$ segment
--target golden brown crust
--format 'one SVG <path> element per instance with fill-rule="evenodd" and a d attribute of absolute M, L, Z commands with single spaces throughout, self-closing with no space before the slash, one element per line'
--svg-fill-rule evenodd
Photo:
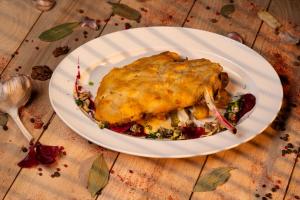
<path fill-rule="evenodd" d="M 106 121 L 113 124 L 120 124 L 139 120 L 143 114 L 150 114 L 155 115 L 161 113 L 166 113 L 176 109 L 183 108 L 194 105 L 203 95 L 203 91 L 205 87 L 211 88 L 215 91 L 221 87 L 221 83 L 218 77 L 223 68 L 218 64 L 205 59 L 189 60 L 182 61 L 177 53 L 169 52 L 164 52 L 160 54 L 140 59 L 122 68 L 115 68 L 108 73 L 103 79 L 97 93 L 95 101 L 96 105 L 96 113 L 95 118 L 100 121 Z"/>

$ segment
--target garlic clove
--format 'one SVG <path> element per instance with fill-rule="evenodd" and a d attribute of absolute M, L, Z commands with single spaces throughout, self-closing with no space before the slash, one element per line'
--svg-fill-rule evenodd
<path fill-rule="evenodd" d="M 55 0 L 32 0 L 33 3 L 36 8 L 41 11 L 47 11 L 54 7 L 54 6 L 56 2 Z"/>
<path fill-rule="evenodd" d="M 25 105 L 31 95 L 32 85 L 31 81 L 29 77 L 24 75 L 18 75 L 20 76 L 15 76 L 4 82 L 0 83 L 0 110 L 4 112 L 6 112 L 10 109 L 14 107 L 19 107 Z"/>

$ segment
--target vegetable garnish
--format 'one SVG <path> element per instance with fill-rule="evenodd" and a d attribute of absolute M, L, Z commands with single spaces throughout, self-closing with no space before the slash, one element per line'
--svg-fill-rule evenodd
<path fill-rule="evenodd" d="M 228 119 L 231 123 L 236 124 L 237 124 L 240 119 L 255 106 L 256 102 L 256 100 L 255 96 L 249 93 L 242 95 L 236 100 L 228 104 L 226 111 L 224 115 L 226 119 Z"/>
<path fill-rule="evenodd" d="M 213 101 L 214 101 L 213 99 L 212 92 L 209 92 L 208 88 L 205 88 L 204 96 L 208 107 L 213 113 L 216 117 L 220 123 L 221 124 L 227 128 L 228 130 L 234 134 L 236 134 L 237 130 L 231 123 L 227 121 L 225 117 L 222 116 L 222 115 L 217 109 Z"/>

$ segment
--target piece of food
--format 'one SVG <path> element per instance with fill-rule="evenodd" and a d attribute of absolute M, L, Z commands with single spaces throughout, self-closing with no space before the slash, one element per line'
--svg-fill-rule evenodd
<path fill-rule="evenodd" d="M 96 109 L 95 118 L 100 121 L 105 121 L 111 124 L 120 124 L 137 121 L 145 115 L 156 115 L 162 113 L 168 113 L 174 110 L 179 110 L 194 105 L 202 98 L 206 87 L 210 88 L 215 92 L 221 88 L 221 81 L 218 76 L 222 72 L 222 68 L 218 63 L 213 63 L 206 59 L 188 60 L 182 60 L 178 54 L 170 52 L 165 52 L 160 54 L 140 59 L 128 65 L 121 68 L 115 68 L 108 73 L 103 79 L 97 93 L 95 101 Z"/>
<path fill-rule="evenodd" d="M 80 75 L 79 70 L 76 78 L 74 92 L 75 103 L 87 114 L 97 122 L 100 128 L 107 128 L 113 131 L 126 134 L 153 139 L 170 139 L 174 140 L 183 139 L 190 139 L 212 135 L 227 129 L 233 133 L 237 131 L 233 124 L 236 124 L 239 118 L 252 109 L 255 104 L 255 97 L 250 94 L 246 94 L 236 102 L 232 102 L 231 94 L 225 90 L 229 82 L 229 76 L 219 64 L 210 61 L 206 59 L 198 59 L 194 60 L 182 59 L 177 53 L 171 52 L 164 52 L 159 54 L 139 59 L 121 68 L 115 68 L 108 73 L 103 79 L 98 89 L 95 101 L 92 101 L 90 92 L 83 89 L 79 83 Z M 211 121 L 210 115 L 217 117 Z M 227 108 L 225 115 L 226 119 L 222 113 Z M 220 111 L 216 108 L 222 108 Z"/>

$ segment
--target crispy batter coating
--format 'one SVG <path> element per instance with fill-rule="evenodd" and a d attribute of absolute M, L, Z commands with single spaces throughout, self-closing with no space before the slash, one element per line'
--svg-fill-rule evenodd
<path fill-rule="evenodd" d="M 221 82 L 218 76 L 222 72 L 222 68 L 218 63 L 213 63 L 206 59 L 186 60 L 182 60 L 179 55 L 173 52 L 163 52 L 163 53 L 143 58 L 121 68 L 115 68 L 108 73 L 103 79 L 98 90 L 95 101 L 96 107 L 96 111 L 95 118 L 100 121 L 105 121 L 114 124 L 121 124 L 141 119 L 145 114 L 156 115 L 160 113 L 167 113 L 174 110 L 195 105 L 203 95 L 204 88 L 208 87 L 215 91 L 221 88 Z"/>

